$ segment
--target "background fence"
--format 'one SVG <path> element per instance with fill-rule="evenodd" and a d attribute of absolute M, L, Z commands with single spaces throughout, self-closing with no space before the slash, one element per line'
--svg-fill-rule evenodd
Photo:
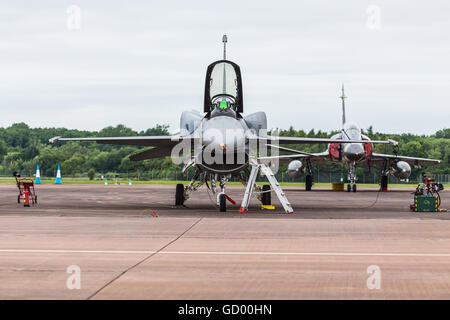
<path fill-rule="evenodd" d="M 189 172 L 184 178 L 180 171 L 162 171 L 154 171 L 142 174 L 139 180 L 174 180 L 189 181 L 194 177 L 194 172 Z M 339 173 L 323 172 L 319 171 L 313 173 L 315 183 L 326 183 L 347 182 L 347 173 Z M 379 184 L 379 173 L 371 173 L 357 174 L 357 183 L 364 184 Z M 391 175 L 388 175 L 388 182 L 392 184 L 415 184 L 421 182 L 421 176 L 413 175 L 413 174 L 406 180 L 400 180 Z M 291 178 L 286 172 L 279 172 L 275 175 L 279 182 L 304 183 L 305 181 L 305 176 L 297 178 Z M 438 174 L 436 175 L 429 175 L 430 177 L 434 177 L 438 182 L 450 184 L 450 174 Z M 265 177 L 258 176 L 257 181 L 266 181 Z M 119 177 L 128 178 L 122 174 Z M 137 177 L 129 177 L 133 179 Z M 235 181 L 235 179 L 231 179 L 231 181 Z"/>
<path fill-rule="evenodd" d="M 147 172 L 142 172 L 139 177 L 134 174 L 120 173 L 108 172 L 110 173 L 97 173 L 95 179 L 96 180 L 108 179 L 109 180 L 119 179 L 121 180 L 128 179 L 144 181 L 158 180 L 173 181 L 189 181 L 193 178 L 194 173 L 191 169 L 186 176 L 182 176 L 181 172 L 177 170 L 152 170 Z M 315 183 L 331 183 L 342 182 L 347 183 L 347 172 L 335 173 L 324 171 L 315 171 L 313 174 Z M 379 172 L 374 172 L 370 173 L 357 173 L 357 183 L 362 184 L 379 184 Z M 388 174 L 388 182 L 391 184 L 416 184 L 421 182 L 421 175 L 416 175 L 412 174 L 407 180 L 400 180 Z M 298 183 L 305 183 L 305 176 L 297 178 L 292 178 L 285 172 L 277 172 L 276 177 L 279 182 Z M 450 174 L 438 174 L 434 175 L 430 174 L 429 176 L 435 178 L 437 182 L 448 184 L 450 183 Z M 76 175 L 73 179 L 72 175 L 64 174 L 64 171 L 62 174 L 63 179 L 72 180 L 87 180 L 88 178 L 86 174 L 80 175 Z M 267 181 L 267 179 L 259 175 L 256 181 Z M 12 176 L 8 175 L 1 175 L 5 178 L 13 180 Z M 40 178 L 50 180 L 55 179 L 55 177 L 42 177 Z M 233 177 L 230 181 L 237 181 Z"/>

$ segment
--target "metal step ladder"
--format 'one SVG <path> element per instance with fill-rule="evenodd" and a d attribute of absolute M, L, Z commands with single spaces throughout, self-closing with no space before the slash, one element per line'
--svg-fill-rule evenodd
<path fill-rule="evenodd" d="M 241 206 L 238 212 L 244 213 L 248 212 L 248 208 L 259 170 L 266 176 L 282 205 L 286 213 L 292 213 L 293 211 L 292 207 L 276 178 L 269 166 L 263 163 L 252 163 L 252 168 L 249 179 L 247 183 L 246 189 Z"/>

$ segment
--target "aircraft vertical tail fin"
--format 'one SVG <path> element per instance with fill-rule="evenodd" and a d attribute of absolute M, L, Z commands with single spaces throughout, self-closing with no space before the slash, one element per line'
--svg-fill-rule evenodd
<path fill-rule="evenodd" d="M 342 84 L 342 94 L 340 98 L 341 98 L 342 102 L 342 125 L 343 127 L 346 121 L 345 103 L 345 100 L 347 97 L 344 92 L 344 84 Z"/>

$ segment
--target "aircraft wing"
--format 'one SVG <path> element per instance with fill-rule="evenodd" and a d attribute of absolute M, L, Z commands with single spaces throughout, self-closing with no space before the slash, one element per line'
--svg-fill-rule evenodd
<path fill-rule="evenodd" d="M 180 140 L 181 136 L 135 136 L 133 137 L 102 137 L 80 138 L 67 138 L 55 137 L 49 140 L 49 143 L 53 144 L 59 141 L 93 141 L 102 144 L 132 145 L 141 146 L 166 147 L 174 147 Z M 336 143 L 343 143 L 343 141 L 338 139 L 318 138 L 294 137 L 279 137 L 267 136 L 265 137 L 254 137 L 254 139 L 266 140 L 272 143 L 277 142 L 280 144 L 295 144 Z M 375 143 L 390 144 L 397 145 L 396 141 L 389 139 L 388 140 L 376 141 L 371 140 L 370 143 Z M 345 143 L 367 143 L 367 140 L 345 140 Z"/>
<path fill-rule="evenodd" d="M 269 142 L 266 147 L 275 148 L 280 150 L 295 153 L 290 155 L 285 155 L 262 157 L 257 158 L 260 160 L 271 160 L 277 158 L 280 162 L 284 162 L 299 159 L 309 159 L 313 163 L 319 164 L 320 163 L 324 163 L 330 160 L 328 150 L 320 153 L 314 153 L 310 154 L 297 150 L 278 146 L 273 143 L 284 144 L 311 144 L 322 143 L 326 144 L 333 143 L 371 143 L 390 144 L 394 146 L 398 145 L 397 141 L 391 139 L 385 140 L 349 140 L 322 138 L 291 137 L 271 136 L 260 136 L 254 138 Z"/>
<path fill-rule="evenodd" d="M 180 140 L 179 136 L 129 136 L 125 137 L 102 137 L 80 138 L 67 138 L 55 137 L 49 140 L 50 145 L 59 141 L 93 141 L 102 144 L 130 145 L 139 146 L 168 147 L 172 147 L 176 145 Z"/>
<path fill-rule="evenodd" d="M 389 144 L 396 145 L 399 143 L 394 140 L 390 139 L 386 140 L 346 140 L 344 141 L 339 139 L 319 138 L 297 137 L 272 136 L 271 136 L 260 136 L 259 139 L 264 140 L 269 140 L 272 144 L 276 142 L 279 144 L 308 144 L 325 143 L 325 144 L 332 143 L 366 143 Z"/>
<path fill-rule="evenodd" d="M 258 160 L 272 160 L 277 159 L 281 163 L 287 163 L 293 160 L 300 160 L 309 159 L 312 163 L 317 164 L 324 163 L 330 160 L 328 152 L 324 151 L 326 152 L 318 153 L 314 153 L 310 155 L 300 154 L 283 155 L 259 157 Z"/>
<path fill-rule="evenodd" d="M 136 161 L 170 156 L 172 148 L 181 141 L 179 136 L 132 136 L 128 137 L 103 137 L 81 138 L 67 138 L 55 137 L 49 140 L 50 145 L 60 141 L 92 141 L 101 144 L 132 145 L 135 146 L 150 146 L 154 148 L 129 156 L 131 161 Z"/>
<path fill-rule="evenodd" d="M 294 154 L 271 156 L 259 157 L 258 160 L 269 160 L 278 159 L 282 163 L 289 162 L 293 160 L 300 159 L 309 159 L 313 163 L 321 163 L 325 162 L 329 159 L 329 155 L 328 150 L 320 153 L 307 153 L 303 151 L 293 149 L 279 146 L 270 144 L 266 144 L 267 147 L 271 149 L 277 149 L 282 151 L 290 152 Z"/>
<path fill-rule="evenodd" d="M 407 162 L 410 164 L 417 165 L 427 165 L 440 164 L 442 160 L 423 158 L 416 157 L 402 156 L 398 156 L 386 154 L 373 153 L 371 158 L 371 162 L 372 161 L 393 160 L 399 160 Z"/>

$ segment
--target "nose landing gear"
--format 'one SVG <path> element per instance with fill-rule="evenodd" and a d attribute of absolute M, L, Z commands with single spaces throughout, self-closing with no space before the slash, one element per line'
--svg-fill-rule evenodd
<path fill-rule="evenodd" d="M 221 193 L 218 195 L 219 199 L 219 211 L 222 212 L 226 212 L 226 199 L 227 201 L 225 194 L 223 193 Z"/>
<path fill-rule="evenodd" d="M 226 194 L 225 193 L 224 189 L 222 189 L 223 191 L 217 195 L 217 203 L 220 212 L 225 212 L 227 211 L 227 207 L 226 204 L 227 200 L 234 205 L 237 203 Z"/>
<path fill-rule="evenodd" d="M 347 191 L 349 192 L 354 191 L 352 192 L 356 192 L 357 189 L 356 184 L 356 179 L 355 166 L 354 164 L 350 164 L 350 168 L 348 176 L 349 183 L 347 186 Z"/>

